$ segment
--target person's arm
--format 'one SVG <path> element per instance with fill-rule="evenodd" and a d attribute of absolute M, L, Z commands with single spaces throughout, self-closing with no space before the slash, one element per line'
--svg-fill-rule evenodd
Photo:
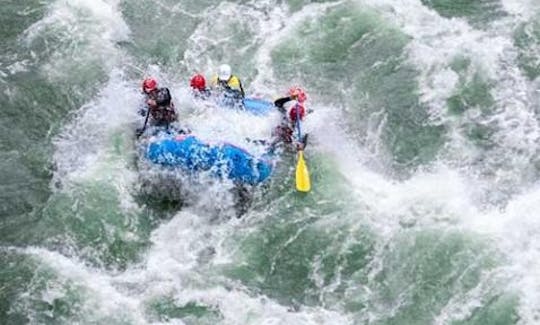
<path fill-rule="evenodd" d="M 281 113 L 285 113 L 284 104 L 294 99 L 291 97 L 283 97 L 274 101 L 274 104 L 278 109 Z"/>
<path fill-rule="evenodd" d="M 149 108 L 148 107 L 146 101 L 141 101 L 141 102 L 138 109 L 138 114 L 143 117 L 147 115 L 148 113 Z"/>

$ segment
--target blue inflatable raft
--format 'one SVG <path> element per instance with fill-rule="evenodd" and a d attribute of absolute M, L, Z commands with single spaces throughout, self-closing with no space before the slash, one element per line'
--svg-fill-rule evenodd
<path fill-rule="evenodd" d="M 211 171 L 215 176 L 230 179 L 236 182 L 253 185 L 259 184 L 267 180 L 271 175 L 273 168 L 271 156 L 267 155 L 260 158 L 256 158 L 245 150 L 231 144 L 225 143 L 217 145 L 211 145 L 204 142 L 192 135 L 176 135 L 150 142 L 146 151 L 146 158 L 152 162 L 163 166 L 178 167 L 187 172 L 192 172 Z"/>
<path fill-rule="evenodd" d="M 256 115 L 266 115 L 275 109 L 273 102 L 253 97 L 239 98 L 238 96 L 225 93 L 214 98 L 215 102 L 220 106 L 239 110 L 243 110 Z"/>
<path fill-rule="evenodd" d="M 244 109 L 256 115 L 265 115 L 270 113 L 271 111 L 275 109 L 273 103 L 271 102 L 256 98 L 244 98 L 242 102 Z"/>

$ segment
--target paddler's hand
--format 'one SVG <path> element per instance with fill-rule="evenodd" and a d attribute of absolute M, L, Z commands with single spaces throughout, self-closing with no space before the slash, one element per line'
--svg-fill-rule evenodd
<path fill-rule="evenodd" d="M 157 105 L 156 100 L 152 99 L 148 99 L 146 103 L 147 103 L 148 106 L 152 107 L 156 107 Z"/>

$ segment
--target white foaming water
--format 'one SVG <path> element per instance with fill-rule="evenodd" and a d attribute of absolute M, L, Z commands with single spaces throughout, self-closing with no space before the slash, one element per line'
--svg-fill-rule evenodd
<path fill-rule="evenodd" d="M 140 103 L 140 96 L 129 82 L 125 81 L 123 73 L 118 70 L 113 70 L 109 82 L 99 94 L 97 99 L 85 105 L 74 115 L 71 123 L 66 125 L 58 136 L 54 139 L 55 151 L 53 158 L 55 165 L 55 171 L 52 183 L 54 191 L 59 184 L 64 189 L 81 182 L 103 182 L 115 187 L 119 194 L 124 207 L 134 207 L 131 192 L 136 183 L 137 174 L 129 168 L 132 150 L 132 137 L 137 108 Z"/>
<path fill-rule="evenodd" d="M 430 113 L 435 120 L 443 117 L 447 99 L 455 90 L 458 78 L 455 72 L 451 70 L 449 66 L 453 59 L 464 57 L 470 58 L 488 77 L 496 78 L 500 70 L 500 56 L 503 50 L 513 46 L 511 39 L 498 33 L 494 34 L 471 27 L 464 19 L 458 18 L 449 19 L 442 17 L 435 11 L 425 6 L 418 0 L 410 0 L 403 2 L 391 0 L 379 1 L 363 0 L 359 3 L 364 3 L 378 9 L 386 17 L 397 24 L 403 32 L 412 37 L 411 41 L 408 46 L 411 61 L 421 73 L 419 80 L 421 91 L 422 101 L 429 104 Z"/>
<path fill-rule="evenodd" d="M 261 32 L 258 25 L 260 20 L 268 20 L 268 17 L 251 6 L 245 6 L 228 2 L 221 2 L 215 8 L 211 8 L 205 12 L 204 18 L 193 33 L 188 40 L 189 47 L 184 54 L 184 63 L 188 68 L 195 72 L 200 72 L 208 76 L 215 75 L 218 66 L 224 62 L 214 62 L 210 55 L 205 54 L 210 50 L 214 48 L 223 48 L 226 50 L 230 48 L 231 56 L 233 51 L 239 56 L 251 49 L 245 48 L 229 47 L 232 39 L 238 31 L 230 26 L 235 26 L 240 16 L 243 23 L 239 28 L 244 29 L 248 32 L 253 32 L 255 36 Z M 233 64 L 233 74 L 237 74 L 235 67 Z M 228 57 L 224 57 L 223 60 L 228 60 Z M 217 21 L 221 22 L 218 24 L 214 23 Z"/>
<path fill-rule="evenodd" d="M 221 324 L 336 324 L 352 324 L 351 320 L 338 313 L 319 308 L 304 308 L 299 311 L 293 311 L 276 303 L 262 295 L 250 294 L 241 285 L 213 276 L 211 270 L 219 265 L 209 266 L 206 270 L 200 254 L 210 247 L 219 247 L 224 239 L 241 230 L 239 222 L 216 224 L 208 224 L 198 215 L 185 211 L 177 214 L 173 219 L 156 230 L 152 237 L 153 245 L 150 249 L 144 262 L 123 272 L 115 274 L 96 269 L 90 268 L 73 258 L 67 258 L 60 254 L 37 248 L 27 248 L 23 252 L 43 261 L 47 266 L 52 268 L 65 280 L 72 281 L 85 291 L 82 310 L 89 313 L 85 318 L 91 321 L 93 316 L 99 319 L 122 319 L 134 324 L 156 324 L 160 322 L 152 322 L 144 312 L 155 298 L 172 298 L 179 307 L 194 302 L 217 310 L 222 317 Z M 223 263 L 233 251 L 222 245 L 226 250 L 215 253 L 221 256 L 213 260 Z M 41 293 L 44 300 L 53 295 L 57 297 L 66 294 L 54 288 Z"/>
<path fill-rule="evenodd" d="M 267 116 L 258 116 L 247 112 L 226 108 L 220 107 L 211 103 L 206 103 L 195 100 L 196 102 L 192 104 L 197 107 L 194 112 L 181 120 L 182 124 L 187 126 L 196 135 L 206 142 L 210 143 L 229 142 L 247 148 L 250 152 L 258 149 L 262 147 L 245 140 L 248 138 L 268 140 L 271 135 L 273 127 L 279 123 L 279 117 L 277 111 Z"/>
<path fill-rule="evenodd" d="M 496 131 L 491 140 L 496 144 L 490 155 L 482 158 L 484 163 L 477 167 L 476 173 L 483 174 L 486 170 L 493 175 L 488 181 L 496 186 L 505 186 L 507 191 L 515 191 L 515 185 L 529 182 L 528 177 L 531 172 L 531 161 L 539 150 L 540 128 L 534 114 L 534 106 L 529 95 L 531 91 L 531 85 L 519 70 L 517 63 L 517 53 L 512 40 L 514 28 L 520 20 L 509 17 L 493 24 L 493 28 L 485 30 L 474 29 L 463 19 L 449 19 L 441 17 L 438 13 L 422 5 L 420 1 L 413 0 L 405 2 L 389 1 L 361 1 L 381 10 L 384 15 L 397 22 L 403 31 L 413 38 L 408 47 L 411 61 L 421 73 L 419 79 L 422 95 L 422 101 L 428 105 L 433 123 L 448 125 L 451 129 L 452 142 L 446 144 L 449 150 L 451 162 L 463 166 L 469 174 L 472 164 L 479 159 L 477 150 L 471 147 L 470 140 L 466 140 L 460 130 L 463 122 L 474 122 Z M 492 115 L 483 119 L 478 110 L 472 109 L 465 114 L 463 121 L 448 115 L 446 101 L 456 90 L 458 75 L 449 67 L 453 60 L 461 57 L 472 59 L 472 65 L 469 74 L 479 73 L 489 84 L 493 84 L 491 94 L 495 102 Z"/>
<path fill-rule="evenodd" d="M 463 19 L 454 18 L 450 19 L 441 17 L 438 13 L 422 5 L 421 1 L 413 0 L 402 2 L 390 0 L 382 1 L 363 1 L 382 11 L 384 15 L 397 22 L 403 31 L 413 38 L 408 47 L 410 60 L 421 73 L 419 79 L 422 101 L 427 104 L 433 123 L 446 125 L 452 128 L 453 142 L 446 146 L 455 157 L 454 162 L 469 168 L 478 157 L 476 151 L 472 150 L 458 130 L 462 125 L 446 113 L 447 107 L 446 100 L 455 93 L 458 82 L 458 75 L 449 67 L 453 60 L 462 57 L 470 59 L 472 63 L 469 73 L 478 73 L 494 86 L 490 92 L 495 102 L 493 115 L 488 120 L 480 120 L 478 111 L 473 109 L 466 113 L 465 118 L 496 130 L 492 140 L 498 144 L 481 168 L 499 169 L 502 161 L 497 157 L 505 157 L 509 163 L 502 163 L 508 167 L 493 171 L 495 176 L 490 180 L 497 185 L 511 187 L 516 183 L 527 182 L 531 160 L 538 150 L 540 141 L 540 128 L 534 114 L 534 108 L 528 95 L 531 85 L 519 69 L 517 62 L 517 51 L 513 42 L 513 33 L 516 25 L 523 20 L 512 16 L 493 23 L 493 27 L 489 27 L 485 30 L 479 30 L 472 27 Z"/>
<path fill-rule="evenodd" d="M 92 165 L 99 161 L 107 161 L 106 156 L 110 147 L 111 136 L 130 136 L 130 130 L 136 117 L 137 108 L 140 103 L 140 96 L 130 84 L 123 80 L 123 73 L 116 69 L 112 74 L 108 83 L 99 94 L 97 99 L 83 106 L 73 117 L 73 122 L 67 125 L 55 141 L 56 148 L 54 159 L 59 180 L 69 181 L 69 175 L 76 171 L 86 173 L 92 169 Z"/>
<path fill-rule="evenodd" d="M 491 93 L 496 103 L 495 114 L 491 120 L 481 122 L 494 126 L 497 131 L 495 139 L 502 146 L 493 154 L 505 158 L 509 167 L 504 170 L 496 170 L 494 181 L 495 186 L 505 179 L 519 179 L 531 165 L 531 160 L 537 153 L 540 132 L 529 96 L 531 85 L 517 68 L 517 54 L 513 44 L 512 33 L 517 23 L 531 17 L 531 2 L 524 1 L 516 2 L 504 1 L 505 9 L 515 15 L 507 19 L 505 24 L 496 24 L 497 30 L 480 31 L 472 28 L 462 19 L 445 19 L 415 0 L 403 2 L 389 0 L 385 1 L 361 1 L 379 8 L 413 38 L 408 48 L 412 61 L 421 72 L 420 81 L 424 102 L 428 103 L 434 121 L 449 123 L 445 115 L 446 100 L 457 84 L 457 75 L 447 67 L 452 60 L 459 55 L 471 58 L 475 67 L 495 83 Z M 487 208 L 477 200 L 485 185 L 477 181 L 473 171 L 469 168 L 456 172 L 444 166 L 440 169 L 415 175 L 407 182 L 389 185 L 384 182 L 370 182 L 370 187 L 378 190 L 379 195 L 372 197 L 379 219 L 395 220 L 393 224 L 387 221 L 387 236 L 392 233 L 392 226 L 397 221 L 393 216 L 409 216 L 414 219 L 422 218 L 424 223 L 431 218 L 435 221 L 441 220 L 466 230 L 488 235 L 508 259 L 508 263 L 496 270 L 497 274 L 491 275 L 512 279 L 507 290 L 519 293 L 521 324 L 532 324 L 538 321 L 540 314 L 538 305 L 540 288 L 540 276 L 539 272 L 540 248 L 537 238 L 540 233 L 537 215 L 538 205 L 538 187 L 520 188 L 524 193 L 511 199 L 502 213 L 498 207 Z M 481 292 L 470 296 L 470 306 L 448 310 L 460 311 L 464 319 L 478 305 Z M 454 146 L 467 156 L 468 147 L 457 135 Z M 445 315 L 437 319 L 442 325 L 447 319 Z"/>
<path fill-rule="evenodd" d="M 510 278 L 509 289 L 519 293 L 520 307 L 519 312 L 520 318 L 520 324 L 535 324 L 540 318 L 540 307 L 538 303 L 540 299 L 540 219 L 537 214 L 540 209 L 540 186 L 536 185 L 523 194 L 515 197 L 503 210 L 492 210 L 464 220 L 466 225 L 481 233 L 490 235 L 505 254 L 510 263 L 501 269 Z"/>
<path fill-rule="evenodd" d="M 540 188 L 536 187 L 511 200 L 503 211 L 498 208 L 486 209 L 475 199 L 482 190 L 474 179 L 442 165 L 429 171 L 418 172 L 405 182 L 393 182 L 366 168 L 360 163 L 361 159 L 347 150 L 334 150 L 333 146 L 327 147 L 323 142 L 321 150 L 331 150 L 333 156 L 340 168 L 346 174 L 351 189 L 360 200 L 369 206 L 359 221 L 369 220 L 369 225 L 380 238 L 370 268 L 374 277 L 381 269 L 382 257 L 385 253 L 384 246 L 395 238 L 404 228 L 457 230 L 466 233 L 472 232 L 482 236 L 504 256 L 500 266 L 483 274 L 477 286 L 469 292 L 451 299 L 438 316 L 434 320 L 434 324 L 445 324 L 458 319 L 468 319 L 476 309 L 486 303 L 485 297 L 498 290 L 511 294 L 517 293 L 519 298 L 519 308 L 520 324 L 534 324 L 540 316 L 540 310 L 538 306 L 540 287 L 540 242 L 538 238 L 540 231 L 540 222 L 538 217 Z M 334 134 L 335 130 L 331 130 L 330 134 Z"/>
<path fill-rule="evenodd" d="M 536 15 L 540 9 L 540 3 L 535 0 L 500 0 L 503 6 L 505 11 L 509 13 L 514 17 L 520 19 L 524 21 L 528 21 Z"/>
<path fill-rule="evenodd" d="M 82 289 L 80 293 L 83 298 L 81 309 L 83 319 L 90 318 L 95 315 L 96 319 L 110 317 L 117 319 L 132 317 L 142 319 L 141 310 L 138 300 L 122 294 L 112 284 L 112 276 L 89 267 L 74 257 L 69 258 L 56 252 L 49 251 L 45 249 L 32 247 L 23 249 L 13 248 L 14 251 L 33 256 L 38 260 L 45 262 L 45 265 L 53 269 L 56 273 L 59 282 L 63 285 L 71 283 L 77 287 Z M 68 295 L 67 289 L 55 285 L 45 289 L 40 293 L 42 297 L 36 297 L 46 301 L 54 297 L 64 297 Z M 26 299 L 26 295 L 19 297 L 22 300 Z"/>
<path fill-rule="evenodd" d="M 86 64 L 95 60 L 100 63 L 104 64 L 106 69 L 112 69 L 121 57 L 118 53 L 118 49 L 115 46 L 116 42 L 127 41 L 129 37 L 130 31 L 118 8 L 120 0 L 58 0 L 51 5 L 45 18 L 30 26 L 25 32 L 25 41 L 30 45 L 37 40 L 44 41 L 48 51 L 53 51 L 50 61 L 43 67 L 45 75 L 50 78 L 60 80 L 67 75 L 73 67 L 72 64 Z"/>
<path fill-rule="evenodd" d="M 253 81 L 251 87 L 267 94 L 275 94 L 276 89 L 280 89 L 286 87 L 298 84 L 300 80 L 288 80 L 284 86 L 282 80 L 273 74 L 271 53 L 273 49 L 290 36 L 301 24 L 307 20 L 313 20 L 319 17 L 329 8 L 339 5 L 342 2 L 338 2 L 309 4 L 303 7 L 303 9 L 287 17 L 287 9 L 283 7 L 272 7 L 269 15 L 273 19 L 260 20 L 260 27 L 261 32 L 257 39 L 261 44 L 257 51 L 256 62 L 259 72 Z"/>

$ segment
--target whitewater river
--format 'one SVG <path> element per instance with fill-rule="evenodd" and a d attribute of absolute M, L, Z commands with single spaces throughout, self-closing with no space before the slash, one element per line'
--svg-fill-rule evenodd
<path fill-rule="evenodd" d="M 0 324 L 266 324 L 473 325 L 540 324 L 540 2 L 536 0 L 365 0 L 338 1 L 280 0 L 0 0 Z M 207 141 L 226 140 L 256 151 L 256 145 L 244 138 L 266 138 L 279 117 L 277 112 L 265 118 L 194 103 L 188 91 L 189 77 L 198 71 L 210 76 L 221 63 L 229 63 L 249 93 L 271 99 L 283 95 L 290 85 L 303 85 L 309 97 L 307 104 L 313 111 L 304 123 L 311 136 L 305 153 L 314 189 L 304 196 L 294 190 L 294 157 L 284 154 L 267 188 L 256 190 L 249 211 L 240 219 L 235 218 L 231 183 L 210 182 L 182 200 L 166 200 L 143 190 L 147 184 L 164 176 L 138 168 L 133 130 L 142 119 L 137 113 L 141 78 L 152 75 L 171 90 L 182 122 Z M 161 192 L 171 191 L 165 181 Z"/>

